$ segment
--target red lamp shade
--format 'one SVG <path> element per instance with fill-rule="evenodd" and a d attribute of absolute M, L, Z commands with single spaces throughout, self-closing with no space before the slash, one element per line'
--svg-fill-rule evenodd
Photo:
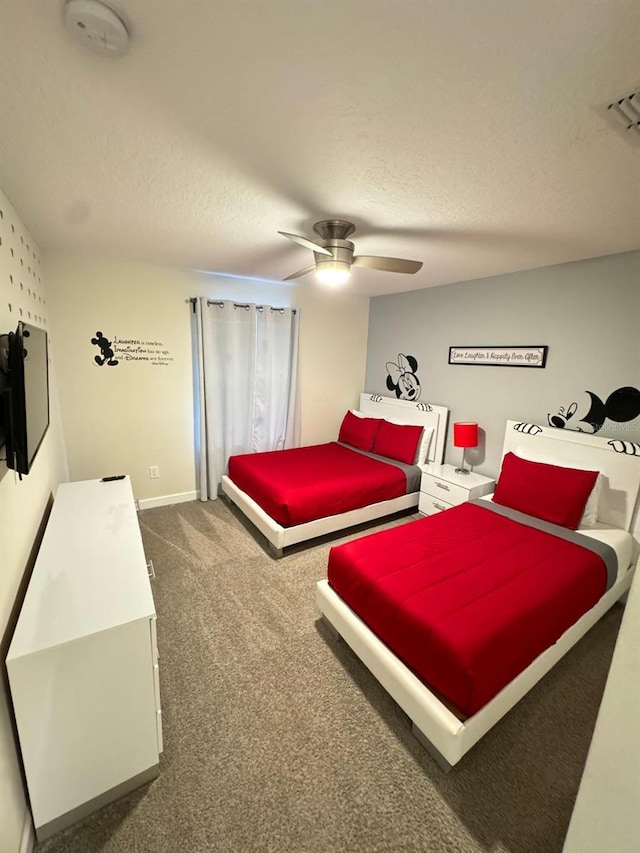
<path fill-rule="evenodd" d="M 455 447 L 470 448 L 477 447 L 478 443 L 478 424 L 469 422 L 459 422 L 454 424 L 454 431 L 453 442 Z"/>

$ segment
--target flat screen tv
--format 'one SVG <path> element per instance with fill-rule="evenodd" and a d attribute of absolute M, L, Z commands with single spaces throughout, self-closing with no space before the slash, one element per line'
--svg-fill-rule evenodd
<path fill-rule="evenodd" d="M 2 420 L 7 466 L 22 475 L 29 473 L 50 423 L 49 404 L 48 339 L 45 330 L 21 321 L 15 332 L 1 336 L 0 347 L 1 351 L 0 366 L 3 374 L 2 403 Z"/>

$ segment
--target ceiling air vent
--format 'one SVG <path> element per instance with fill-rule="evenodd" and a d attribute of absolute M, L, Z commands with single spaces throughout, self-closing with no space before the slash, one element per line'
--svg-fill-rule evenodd
<path fill-rule="evenodd" d="M 620 130 L 624 131 L 627 138 L 640 144 L 640 88 L 629 94 L 608 104 L 607 110 L 612 120 Z"/>

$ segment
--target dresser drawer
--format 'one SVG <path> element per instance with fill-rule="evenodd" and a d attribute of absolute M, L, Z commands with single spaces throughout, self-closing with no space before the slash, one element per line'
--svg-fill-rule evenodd
<path fill-rule="evenodd" d="M 431 474 L 423 473 L 421 480 L 421 491 L 426 493 L 441 502 L 445 502 L 450 505 L 457 505 L 466 501 L 469 499 L 469 489 L 435 476 Z"/>
<path fill-rule="evenodd" d="M 453 505 L 423 492 L 421 492 L 419 502 L 418 511 L 424 515 L 432 515 L 452 507 Z"/>

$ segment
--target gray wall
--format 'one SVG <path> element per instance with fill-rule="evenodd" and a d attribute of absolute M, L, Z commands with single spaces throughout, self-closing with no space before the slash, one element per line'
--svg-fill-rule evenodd
<path fill-rule="evenodd" d="M 422 390 L 420 399 L 449 407 L 451 414 L 445 461 L 459 463 L 461 451 L 451 446 L 451 425 L 455 420 L 477 421 L 484 434 L 481 447 L 466 454 L 478 472 L 494 476 L 498 471 L 506 419 L 546 424 L 548 415 L 576 400 L 579 406 L 575 419 L 588 408 L 587 389 L 605 400 L 612 391 L 625 385 L 640 388 L 640 252 L 632 252 L 371 299 L 366 376 L 367 392 L 386 394 L 386 361 L 396 362 L 399 352 L 416 357 Z M 549 345 L 545 369 L 506 367 L 448 365 L 449 346 Z M 640 417 L 625 425 L 607 421 L 598 435 L 640 442 Z"/>

